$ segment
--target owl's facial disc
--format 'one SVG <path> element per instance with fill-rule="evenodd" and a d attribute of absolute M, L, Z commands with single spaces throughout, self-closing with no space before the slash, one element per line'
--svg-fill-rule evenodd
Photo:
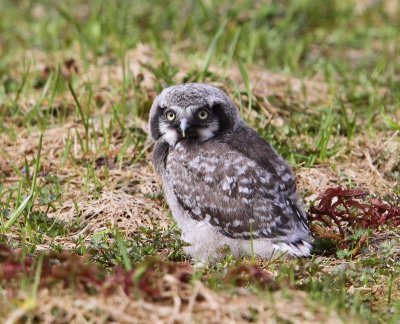
<path fill-rule="evenodd" d="M 213 115 L 211 111 L 208 107 L 187 107 L 186 109 L 174 106 L 169 108 L 165 109 L 164 113 L 160 114 L 159 127 L 161 135 L 170 145 L 174 146 L 178 142 L 182 140 L 194 140 L 203 141 L 214 137 L 218 129 L 219 122 L 217 116 Z"/>

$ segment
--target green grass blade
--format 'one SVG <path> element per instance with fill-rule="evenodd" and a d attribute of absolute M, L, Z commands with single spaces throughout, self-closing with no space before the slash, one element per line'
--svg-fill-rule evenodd
<path fill-rule="evenodd" d="M 240 26 L 236 31 L 230 46 L 228 52 L 228 54 L 226 60 L 225 67 L 223 75 L 225 79 L 225 77 L 228 70 L 231 65 L 232 60 L 234 55 L 241 32 L 242 28 Z"/>
<path fill-rule="evenodd" d="M 29 62 L 26 66 L 26 62 L 24 62 L 24 71 L 21 84 L 20 85 L 18 88 L 14 101 L 14 106 L 16 107 L 19 101 L 19 99 L 26 85 L 28 77 L 30 74 L 30 64 Z"/>
<path fill-rule="evenodd" d="M 32 198 L 32 193 L 25 198 L 19 206 L 11 215 L 8 221 L 5 223 L 4 228 L 5 229 L 9 228 L 19 217 L 25 209 L 31 200 Z"/>
<path fill-rule="evenodd" d="M 127 250 L 127 249 L 126 245 L 121 236 L 119 232 L 120 231 L 117 231 L 115 237 L 117 244 L 118 249 L 122 259 L 125 269 L 126 270 L 128 271 L 132 269 L 132 267 Z"/>
<path fill-rule="evenodd" d="M 383 113 L 381 115 L 383 119 L 383 120 L 388 127 L 393 130 L 399 131 L 400 129 L 400 123 L 393 119 Z"/>
<path fill-rule="evenodd" d="M 71 83 L 69 82 L 68 81 L 68 86 L 70 91 L 77 106 L 78 111 L 85 129 L 85 146 L 84 151 L 86 154 L 89 150 L 89 125 L 89 111 L 86 117 L 83 110 L 83 109 L 73 88 Z"/>
<path fill-rule="evenodd" d="M 212 59 L 215 54 L 218 42 L 224 31 L 226 26 L 226 22 L 222 24 L 220 28 L 219 28 L 211 42 L 211 43 L 206 53 L 204 62 L 203 67 L 202 75 L 201 79 L 205 79 L 204 78 L 207 73 Z"/>
<path fill-rule="evenodd" d="M 43 255 L 40 255 L 38 259 L 37 267 L 36 268 L 34 281 L 32 289 L 32 298 L 35 298 L 36 300 L 38 289 L 39 287 L 42 270 L 43 262 Z"/>
<path fill-rule="evenodd" d="M 39 141 L 39 145 L 37 154 L 36 159 L 33 177 L 30 193 L 22 202 L 18 207 L 11 215 L 9 219 L 5 224 L 3 229 L 6 229 L 13 225 L 14 223 L 20 216 L 26 208 L 29 208 L 29 203 L 33 201 L 34 196 L 36 188 L 37 180 L 37 176 L 39 169 L 40 163 L 40 159 L 42 146 L 43 134 L 41 134 Z"/>
<path fill-rule="evenodd" d="M 31 191 L 32 197 L 34 194 L 36 189 L 37 183 L 37 177 L 39 169 L 40 163 L 41 154 L 43 138 L 43 132 L 40 136 L 38 150 L 36 158 L 34 172 L 32 182 Z"/>
<path fill-rule="evenodd" d="M 255 257 L 254 246 L 253 229 L 253 225 L 254 224 L 250 223 L 250 239 L 251 251 L 251 255 L 252 263 L 255 263 Z"/>
<path fill-rule="evenodd" d="M 238 62 L 239 68 L 243 81 L 244 82 L 248 98 L 248 112 L 250 112 L 251 111 L 253 95 L 252 94 L 249 76 L 246 68 L 243 63 L 239 60 Z"/>

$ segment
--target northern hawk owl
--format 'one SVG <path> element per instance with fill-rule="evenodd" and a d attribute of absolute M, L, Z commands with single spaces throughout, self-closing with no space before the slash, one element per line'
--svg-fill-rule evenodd
<path fill-rule="evenodd" d="M 149 125 L 151 137 L 156 141 L 153 153 L 153 164 L 162 181 L 165 195 L 173 216 L 182 231 L 182 239 L 191 245 L 186 248 L 186 253 L 201 262 L 214 261 L 223 256 L 228 249 L 235 256 L 248 256 L 252 254 L 268 259 L 275 252 L 283 252 L 296 257 L 309 256 L 313 239 L 310 234 L 305 213 L 297 195 L 294 175 L 287 163 L 273 148 L 242 120 L 234 103 L 224 92 L 210 85 L 197 83 L 188 83 L 165 88 L 155 100 L 150 110 Z"/>

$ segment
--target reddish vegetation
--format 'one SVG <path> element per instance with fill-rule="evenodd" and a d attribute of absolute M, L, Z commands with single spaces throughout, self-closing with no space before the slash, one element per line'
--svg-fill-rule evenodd
<path fill-rule="evenodd" d="M 400 226 L 400 206 L 391 205 L 376 198 L 369 198 L 367 190 L 359 189 L 346 189 L 339 187 L 335 188 L 328 188 L 319 198 L 320 200 L 317 206 L 310 206 L 309 219 L 312 225 L 317 221 L 323 223 L 328 227 L 339 231 L 341 238 L 345 238 L 347 234 L 351 233 L 353 229 L 377 228 L 384 224 L 395 226 Z"/>
<path fill-rule="evenodd" d="M 53 284 L 62 282 L 64 288 L 72 287 L 76 289 L 90 293 L 97 292 L 102 292 L 105 294 L 110 294 L 120 287 L 121 287 L 128 296 L 137 291 L 143 297 L 153 299 L 157 299 L 162 291 L 161 282 L 162 277 L 166 274 L 172 275 L 178 282 L 186 283 L 191 279 L 192 267 L 187 263 L 177 263 L 173 264 L 154 258 L 150 258 L 140 264 L 140 266 L 133 270 L 127 271 L 119 267 L 117 267 L 113 274 L 107 274 L 105 270 L 96 265 L 88 263 L 86 258 L 75 254 L 64 253 L 50 253 L 43 257 L 40 285 L 48 287 Z M 12 249 L 0 244 L 0 282 L 13 282 L 14 279 L 16 284 L 15 288 L 18 289 L 18 279 L 25 277 L 33 278 L 38 265 L 38 261 L 34 261 L 29 257 L 23 255 L 21 249 Z"/>
<path fill-rule="evenodd" d="M 86 258 L 75 254 L 64 253 L 50 253 L 43 257 L 40 286 L 47 287 L 57 283 L 62 283 L 63 288 L 72 288 L 89 293 L 102 293 L 109 296 L 120 288 L 129 296 L 140 294 L 143 298 L 154 301 L 163 299 L 163 293 L 167 288 L 164 281 L 166 274 L 181 286 L 189 283 L 192 277 L 193 269 L 189 263 L 172 263 L 150 256 L 131 270 L 125 270 L 117 265 L 113 273 L 109 273 L 95 264 L 90 264 Z M 14 290 L 19 288 L 19 280 L 23 277 L 34 278 L 39 259 L 33 260 L 29 257 L 24 256 L 21 249 L 12 249 L 0 244 L 0 283 L 8 283 L 10 298 L 13 294 Z M 244 264 L 237 267 L 233 267 L 223 279 L 238 286 L 244 286 L 251 283 L 256 284 L 264 288 L 275 290 L 277 286 L 271 275 L 256 265 Z"/>
<path fill-rule="evenodd" d="M 161 298 L 163 289 L 162 284 L 162 277 L 167 274 L 171 275 L 180 283 L 186 284 L 191 280 L 193 270 L 192 267 L 189 263 L 170 263 L 154 257 L 150 257 L 134 269 L 127 271 L 120 267 L 117 267 L 113 275 L 108 277 L 105 293 L 110 294 L 118 287 L 123 287 L 124 291 L 128 296 L 135 292 L 139 292 L 144 297 L 148 297 L 154 300 Z"/>
<path fill-rule="evenodd" d="M 226 283 L 231 283 L 237 286 L 243 287 L 251 283 L 256 284 L 263 288 L 269 288 L 269 290 L 274 290 L 278 289 L 278 285 L 271 275 L 267 272 L 261 269 L 259 266 L 250 264 L 243 264 L 229 270 L 224 279 Z"/>

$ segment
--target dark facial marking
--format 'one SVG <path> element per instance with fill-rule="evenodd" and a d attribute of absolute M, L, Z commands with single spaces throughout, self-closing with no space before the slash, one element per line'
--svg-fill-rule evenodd
<path fill-rule="evenodd" d="M 159 106 L 156 108 L 156 112 L 152 119 L 150 123 L 150 130 L 152 137 L 156 140 L 158 140 L 162 135 L 159 128 L 159 121 L 160 117 L 164 115 L 164 109 Z"/>
<path fill-rule="evenodd" d="M 232 122 L 228 116 L 226 114 L 223 109 L 222 104 L 218 103 L 217 103 L 213 105 L 212 110 L 211 110 L 214 116 L 218 119 L 219 123 L 219 128 L 216 133 L 215 136 L 219 136 L 229 131 L 232 127 Z"/>

